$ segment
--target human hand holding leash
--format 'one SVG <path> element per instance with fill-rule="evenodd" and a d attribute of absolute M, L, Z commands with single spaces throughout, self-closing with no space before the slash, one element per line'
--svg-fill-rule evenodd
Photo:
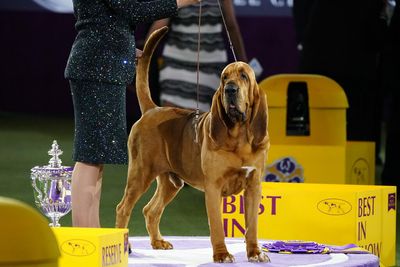
<path fill-rule="evenodd" d="M 141 58 L 143 54 L 143 51 L 139 49 L 136 48 L 136 58 Z"/>
<path fill-rule="evenodd" d="M 202 1 L 200 0 L 177 0 L 177 4 L 178 8 L 179 8 L 190 5 L 199 3 Z"/>

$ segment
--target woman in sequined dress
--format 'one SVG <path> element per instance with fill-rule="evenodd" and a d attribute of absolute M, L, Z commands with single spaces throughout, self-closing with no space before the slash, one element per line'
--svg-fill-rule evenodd
<path fill-rule="evenodd" d="M 72 220 L 73 226 L 82 227 L 100 227 L 99 212 L 101 189 L 104 164 L 127 164 L 127 140 L 125 98 L 126 85 L 132 82 L 135 71 L 135 59 L 136 51 L 133 31 L 137 23 L 148 22 L 175 15 L 178 8 L 198 2 L 200 0 L 154 0 L 150 2 L 140 2 L 136 0 L 73 0 L 74 13 L 77 20 L 75 27 L 78 33 L 72 47 L 65 71 L 65 76 L 69 81 L 73 99 L 75 120 L 75 128 L 73 157 L 75 165 L 72 177 Z"/>
<path fill-rule="evenodd" d="M 197 109 L 197 75 L 199 4 L 194 4 L 178 10 L 178 15 L 169 19 L 165 19 L 154 22 L 150 32 L 165 25 L 170 25 L 170 30 L 162 53 L 163 65 L 160 71 L 159 81 L 160 83 L 160 99 L 163 106 L 175 106 L 193 109 Z M 225 30 L 220 9 L 218 4 L 218 0 L 204 0 L 201 2 L 202 8 L 201 15 L 199 69 L 199 109 L 207 112 L 210 108 L 212 97 L 220 82 L 220 74 L 222 70 L 226 65 L 228 61 L 228 57 L 226 49 L 228 41 L 225 37 Z M 236 20 L 232 0 L 220 0 L 228 31 L 238 60 L 247 62 L 247 58 L 244 47 L 239 27 Z"/>

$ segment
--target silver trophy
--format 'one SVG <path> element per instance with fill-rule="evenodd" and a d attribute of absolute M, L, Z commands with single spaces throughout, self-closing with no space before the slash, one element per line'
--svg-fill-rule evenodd
<path fill-rule="evenodd" d="M 71 177 L 73 168 L 68 166 L 61 166 L 62 162 L 59 157 L 63 152 L 60 150 L 56 140 L 54 140 L 51 149 L 47 152 L 51 157 L 47 166 L 37 166 L 31 169 L 31 174 L 32 184 L 35 202 L 37 206 L 42 212 L 45 215 L 50 218 L 52 222 L 49 225 L 53 227 L 60 227 L 59 219 L 71 210 Z"/>

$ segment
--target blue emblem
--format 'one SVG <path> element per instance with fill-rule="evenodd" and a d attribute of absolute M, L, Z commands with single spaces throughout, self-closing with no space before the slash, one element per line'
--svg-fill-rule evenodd
<path fill-rule="evenodd" d="M 266 167 L 266 173 L 265 171 L 264 181 L 269 182 L 290 182 L 299 183 L 304 182 L 304 174 L 303 169 L 301 165 L 297 163 L 295 159 L 291 157 L 286 157 L 275 161 L 270 165 Z"/>

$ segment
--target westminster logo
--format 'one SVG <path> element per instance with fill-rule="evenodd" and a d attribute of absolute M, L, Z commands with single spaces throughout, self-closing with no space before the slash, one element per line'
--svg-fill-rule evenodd
<path fill-rule="evenodd" d="M 304 174 L 303 167 L 297 163 L 295 159 L 291 157 L 286 157 L 277 160 L 271 164 L 266 167 L 266 173 L 265 171 L 264 181 L 269 182 L 286 182 L 299 183 L 304 182 Z"/>

